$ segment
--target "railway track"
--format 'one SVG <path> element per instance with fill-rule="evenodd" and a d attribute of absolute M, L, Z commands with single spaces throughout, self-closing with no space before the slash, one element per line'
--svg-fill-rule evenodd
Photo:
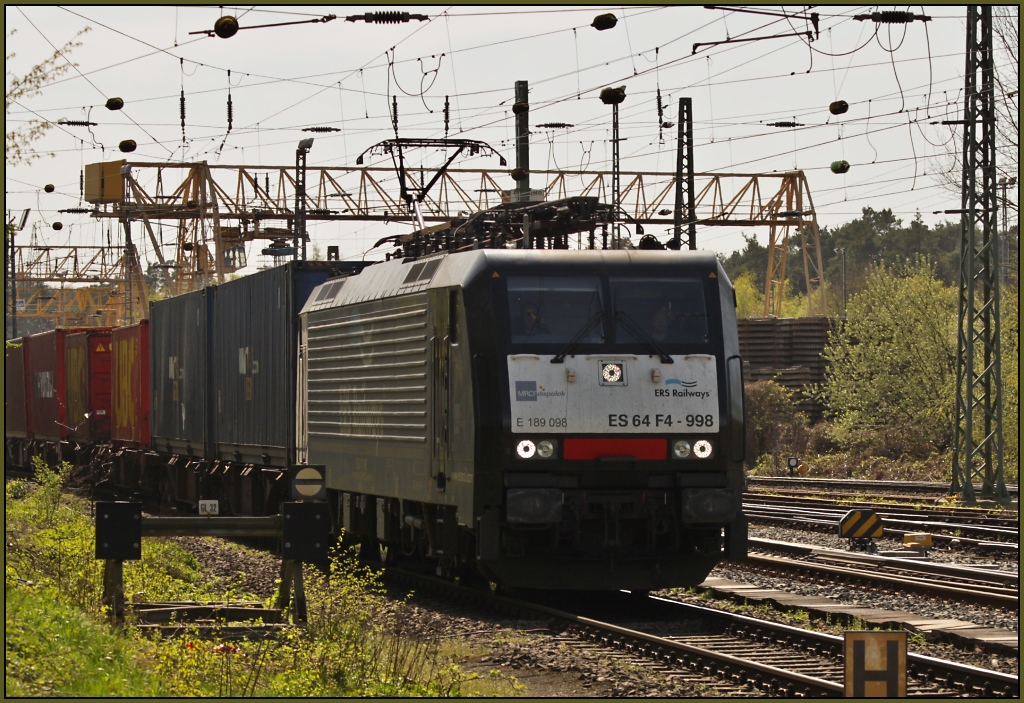
<path fill-rule="evenodd" d="M 871 507 L 881 519 L 884 526 L 884 535 L 900 539 L 907 533 L 932 533 L 934 542 L 950 546 L 956 539 L 961 547 L 970 547 L 980 551 L 1016 556 L 1019 552 L 1019 532 L 1016 527 L 992 526 L 936 520 L 922 519 L 876 505 Z M 751 521 L 789 525 L 799 528 L 835 532 L 840 519 L 850 510 L 848 506 L 823 508 L 750 500 L 744 501 L 744 512 Z"/>
<path fill-rule="evenodd" d="M 479 591 L 468 591 L 434 578 L 401 573 L 400 578 L 410 585 L 481 606 L 525 617 L 560 621 L 568 627 L 558 638 L 571 646 L 606 650 L 633 663 L 649 667 L 667 677 L 701 682 L 716 695 L 765 695 L 785 697 L 839 697 L 843 695 L 843 638 L 750 617 L 654 597 L 640 597 L 630 594 L 609 594 L 593 601 L 574 594 L 545 594 L 512 598 Z M 908 654 L 908 695 L 922 697 L 1017 697 L 1019 690 L 1018 677 L 916 654 Z"/>
<path fill-rule="evenodd" d="M 867 508 L 897 518 L 956 523 L 1016 531 L 1019 517 L 1016 511 L 979 508 L 938 506 L 925 508 L 909 503 L 892 503 L 866 500 L 856 501 L 845 499 L 824 497 L 817 495 L 793 494 L 780 495 L 759 493 L 744 493 L 744 501 L 753 504 L 783 505 L 790 507 L 801 507 L 846 510 Z"/>
<path fill-rule="evenodd" d="M 949 483 L 910 481 L 809 478 L 772 477 L 751 476 L 746 479 L 749 487 L 770 487 L 774 489 L 787 488 L 808 491 L 837 492 L 857 491 L 873 494 L 877 494 L 884 491 L 904 497 L 908 494 L 944 498 L 949 496 Z M 1019 486 L 1014 484 L 1005 486 L 1010 496 L 1016 499 L 1019 495 Z"/>
<path fill-rule="evenodd" d="M 912 592 L 953 601 L 1014 610 L 1019 610 L 1019 574 L 967 566 L 958 566 L 840 551 L 768 540 L 749 539 L 749 549 L 762 553 L 751 553 L 742 563 L 743 567 L 777 573 L 796 574 L 900 592 Z M 800 558 L 780 557 L 773 553 L 783 552 Z"/>

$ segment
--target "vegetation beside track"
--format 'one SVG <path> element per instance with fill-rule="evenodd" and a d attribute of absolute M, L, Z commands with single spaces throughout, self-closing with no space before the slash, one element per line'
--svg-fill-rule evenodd
<path fill-rule="evenodd" d="M 863 281 L 855 288 L 840 324 L 831 332 L 823 355 L 828 365 L 823 385 L 805 390 L 823 404 L 826 419 L 811 428 L 806 417 L 796 411 L 791 391 L 771 380 L 746 384 L 748 468 L 756 475 L 775 476 L 788 475 L 787 456 L 797 456 L 817 477 L 950 482 L 956 397 L 957 307 L 956 287 L 943 277 L 933 259 L 918 257 L 901 262 L 871 265 L 863 270 Z M 1004 478 L 1007 483 L 1017 483 L 1019 471 L 1019 299 L 1016 284 L 1003 291 L 1000 325 Z M 975 432 L 983 431 L 976 421 Z"/>
<path fill-rule="evenodd" d="M 512 679 L 467 675 L 451 662 L 459 652 L 404 634 L 398 604 L 383 597 L 377 575 L 346 558 L 334 558 L 330 576 L 310 569 L 305 580 L 310 625 L 264 642 L 204 640 L 191 636 L 162 640 L 147 637 L 129 623 L 121 630 L 109 624 L 101 605 L 101 563 L 94 558 L 94 528 L 88 501 L 64 490 L 73 479 L 69 464 L 54 471 L 37 465 L 36 481 L 12 480 L 5 485 L 5 592 L 5 689 L 8 695 L 61 697 L 218 696 L 422 696 L 515 695 L 521 688 Z M 249 593 L 213 591 L 195 558 L 172 541 L 146 538 L 142 560 L 124 564 L 125 593 L 150 601 L 261 600 Z"/>

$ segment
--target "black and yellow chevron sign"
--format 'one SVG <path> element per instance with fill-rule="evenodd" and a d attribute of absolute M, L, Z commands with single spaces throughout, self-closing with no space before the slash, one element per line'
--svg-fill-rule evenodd
<path fill-rule="evenodd" d="M 883 534 L 883 525 L 881 519 L 870 509 L 855 509 L 847 513 L 839 522 L 839 536 L 843 538 L 880 538 Z"/>

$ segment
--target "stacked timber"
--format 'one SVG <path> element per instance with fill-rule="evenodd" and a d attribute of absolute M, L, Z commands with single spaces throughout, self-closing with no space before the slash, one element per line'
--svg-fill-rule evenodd
<path fill-rule="evenodd" d="M 819 422 L 823 416 L 823 407 L 811 397 L 810 387 L 824 382 L 826 363 L 822 354 L 827 343 L 829 330 L 836 322 L 835 318 L 819 317 L 799 318 L 758 318 L 738 320 L 740 349 L 744 362 L 744 377 L 747 382 L 772 380 L 793 391 L 798 411 L 805 413 L 812 424 Z"/>

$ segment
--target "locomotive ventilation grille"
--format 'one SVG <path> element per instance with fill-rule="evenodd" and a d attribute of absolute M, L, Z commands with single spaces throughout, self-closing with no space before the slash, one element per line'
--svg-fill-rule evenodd
<path fill-rule="evenodd" d="M 308 424 L 310 436 L 340 439 L 359 439 L 425 442 L 427 434 L 427 383 L 428 353 L 427 295 L 406 296 L 398 306 L 394 300 L 375 301 L 327 310 L 310 316 L 307 335 L 308 365 Z"/>

